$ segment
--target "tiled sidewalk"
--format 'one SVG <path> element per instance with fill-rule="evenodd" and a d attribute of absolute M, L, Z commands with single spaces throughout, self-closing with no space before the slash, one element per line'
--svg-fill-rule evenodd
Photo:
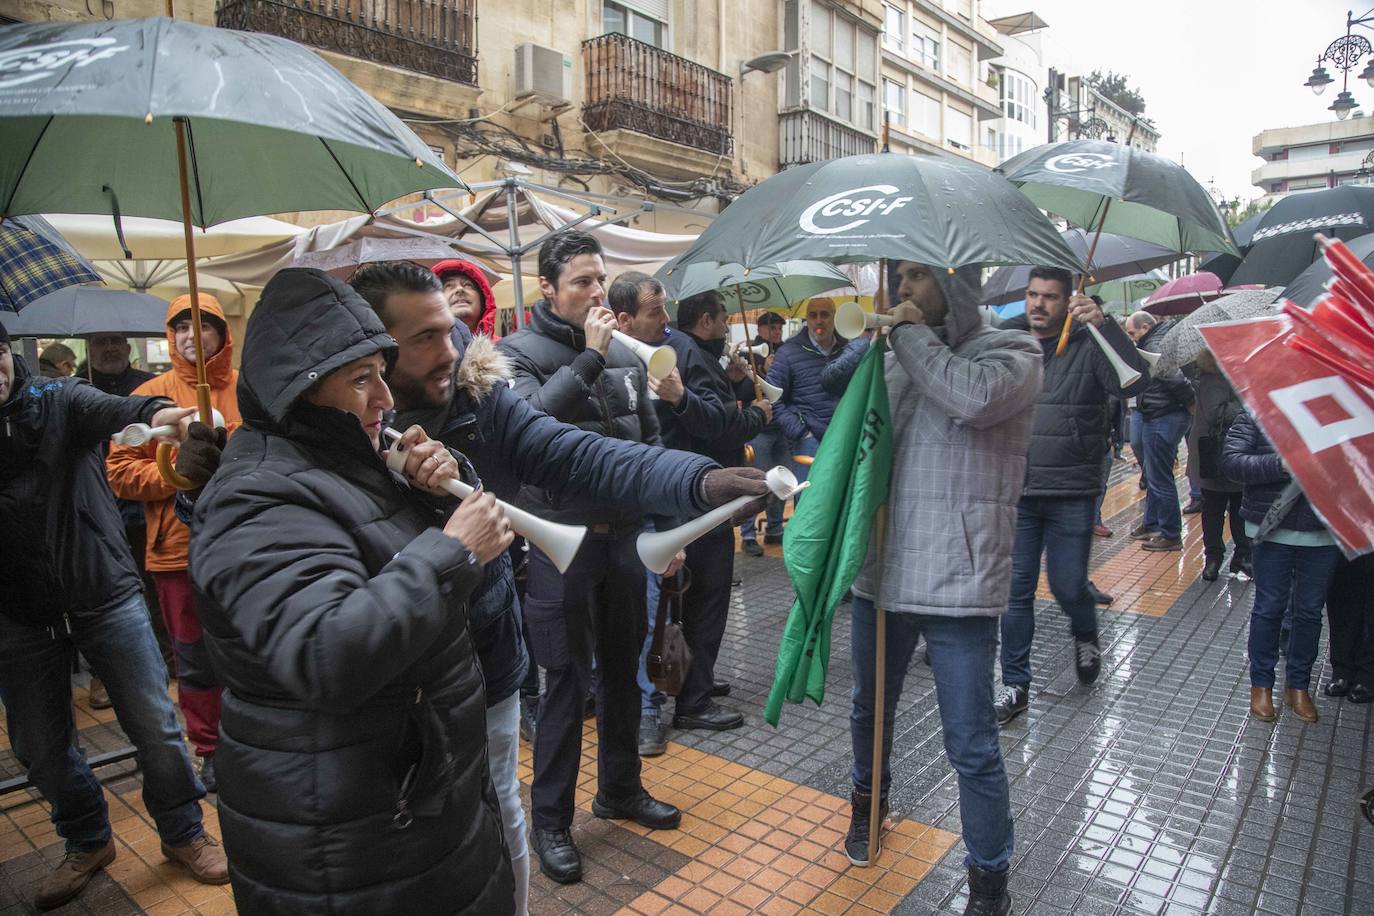
<path fill-rule="evenodd" d="M 1201 583 L 1197 517 L 1188 517 L 1184 552 L 1149 555 L 1125 537 L 1141 512 L 1132 468 L 1116 467 L 1105 511 L 1116 537 L 1094 541 L 1093 579 L 1118 599 L 1102 616 L 1103 676 L 1091 690 L 1076 683 L 1067 628 L 1053 603 L 1043 600 L 1033 659 L 1036 678 L 1029 712 L 1004 730 L 1002 743 L 1011 779 L 1017 839 L 1011 882 L 1019 913 L 1374 914 L 1374 827 L 1358 814 L 1358 797 L 1374 787 L 1371 708 L 1316 697 L 1322 721 L 1308 726 L 1282 713 L 1276 726 L 1248 719 L 1245 644 L 1251 589 L 1243 580 Z M 739 557 L 732 615 L 717 674 L 734 685 L 729 704 L 746 712 L 746 728 L 726 733 L 675 733 L 668 754 L 644 762 L 645 785 L 687 811 L 681 831 L 654 832 L 590 817 L 596 735 L 588 733 L 574 833 L 587 859 L 587 881 L 562 888 L 535 874 L 531 908 L 536 914 L 634 912 L 960 912 L 966 896 L 955 781 L 944 757 L 930 671 L 915 663 L 898 709 L 894 755 L 893 825 L 879 869 L 851 869 L 837 850 L 849 814 L 849 620 L 846 606 L 838 611 L 825 706 L 787 707 L 778 730 L 762 724 L 760 713 L 792 593 L 774 547 L 765 558 Z M 104 769 L 121 859 L 77 901 L 58 913 L 223 912 L 233 904 L 226 890 L 201 888 L 160 859 L 127 764 Z M 61 855 L 42 805 L 18 795 L 0 797 L 0 916 L 26 912 L 32 884 Z M 80 710 L 78 721 L 88 751 L 106 750 L 120 741 L 109 715 Z M 0 733 L 0 779 L 17 767 Z"/>

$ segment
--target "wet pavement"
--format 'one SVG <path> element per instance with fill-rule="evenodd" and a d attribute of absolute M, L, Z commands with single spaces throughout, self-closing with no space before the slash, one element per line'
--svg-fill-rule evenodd
<path fill-rule="evenodd" d="M 1067 621 L 1049 599 L 1039 602 L 1031 708 L 1001 733 L 1017 829 L 1011 879 L 1017 913 L 1374 914 L 1374 826 L 1359 813 L 1359 796 L 1374 788 L 1370 742 L 1374 708 L 1314 695 L 1321 721 L 1306 725 L 1282 709 L 1274 725 L 1249 719 L 1245 646 L 1252 585 L 1236 578 L 1202 583 L 1198 517 L 1189 515 L 1183 552 L 1147 554 L 1125 536 L 1142 511 L 1132 468 L 1120 463 L 1103 513 L 1117 535 L 1094 542 L 1093 579 L 1118 601 L 1100 614 L 1104 669 L 1096 686 L 1084 689 L 1075 679 Z M 575 835 L 587 859 L 587 881 L 564 888 L 535 875 L 531 905 L 533 913 L 961 912 L 966 898 L 955 777 L 945 761 L 930 669 L 914 661 L 897 713 L 891 831 L 877 868 L 850 868 L 838 850 L 849 812 L 849 622 L 847 605 L 837 612 L 828 694 L 823 706 L 786 707 L 778 730 L 762 724 L 761 711 L 792 593 L 775 547 L 760 559 L 739 555 L 733 610 L 716 676 L 733 684 L 728 704 L 747 713 L 746 727 L 727 733 L 672 732 L 668 754 L 645 761 L 645 785 L 686 810 L 682 830 L 655 833 L 590 817 L 596 737 L 588 731 Z M 201 888 L 162 861 L 129 764 L 103 767 L 121 858 L 76 901 L 57 913 L 229 912 L 227 889 Z M 61 853 L 43 804 L 18 793 L 0 797 L 0 916 L 28 912 L 33 885 Z M 116 746 L 121 739 L 109 713 L 89 712 L 78 690 L 78 726 L 88 753 Z M 0 780 L 18 769 L 0 733 Z M 1313 686 L 1329 676 L 1324 642 Z"/>

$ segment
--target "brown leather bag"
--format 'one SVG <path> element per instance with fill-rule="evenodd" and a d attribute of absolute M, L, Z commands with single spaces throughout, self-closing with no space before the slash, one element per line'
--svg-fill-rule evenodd
<path fill-rule="evenodd" d="M 691 653 L 681 626 L 680 599 L 691 583 L 684 583 L 681 588 L 675 588 L 677 577 L 671 582 L 665 577 L 661 584 L 653 637 L 646 661 L 647 674 L 659 690 L 670 696 L 677 696 L 682 688 L 691 660 Z"/>

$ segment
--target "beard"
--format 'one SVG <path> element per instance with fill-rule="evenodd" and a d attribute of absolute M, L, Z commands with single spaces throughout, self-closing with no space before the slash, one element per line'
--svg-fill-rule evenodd
<path fill-rule="evenodd" d="M 387 382 L 399 410 L 428 409 L 437 409 L 447 407 L 451 402 L 455 388 L 451 383 L 439 398 L 430 393 L 429 385 L 437 379 L 442 377 L 444 373 L 417 378 L 411 376 L 399 375 L 393 371 Z"/>

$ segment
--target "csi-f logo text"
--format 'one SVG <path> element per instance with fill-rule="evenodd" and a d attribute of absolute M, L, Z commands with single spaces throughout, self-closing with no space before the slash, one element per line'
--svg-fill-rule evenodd
<path fill-rule="evenodd" d="M 1051 171 L 1061 173 L 1075 173 L 1094 170 L 1098 170 L 1110 167 L 1114 164 L 1115 160 L 1111 155 L 1098 153 L 1072 153 L 1053 157 L 1045 162 L 1045 168 Z"/>
<path fill-rule="evenodd" d="M 805 231 L 812 234 L 829 235 L 856 229 L 874 218 L 888 215 L 913 200 L 912 196 L 897 196 L 899 188 L 889 185 L 876 185 L 842 191 L 826 197 L 812 204 L 799 216 L 799 225 Z"/>
<path fill-rule="evenodd" d="M 126 50 L 128 46 L 115 45 L 116 38 L 74 39 L 0 52 L 0 89 L 14 87 L 56 75 L 69 66 L 83 67 Z"/>

